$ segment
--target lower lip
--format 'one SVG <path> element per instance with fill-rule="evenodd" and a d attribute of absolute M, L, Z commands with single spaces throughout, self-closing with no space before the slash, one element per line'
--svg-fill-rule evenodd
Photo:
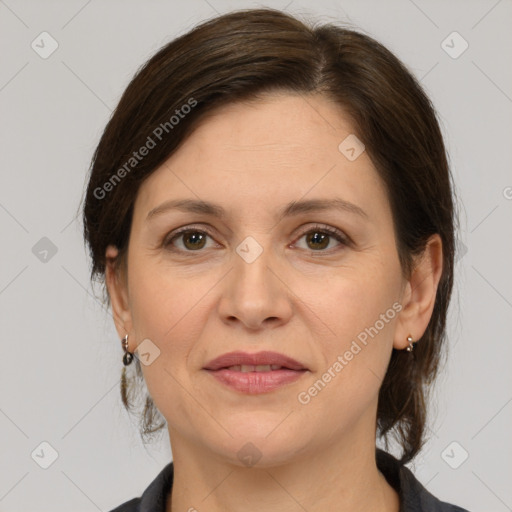
<path fill-rule="evenodd" d="M 264 372 L 243 372 L 226 369 L 216 370 L 217 371 L 205 370 L 222 383 L 238 391 L 249 394 L 259 394 L 269 392 L 289 383 L 296 381 L 307 371 L 305 370 L 298 371 L 287 369 L 275 370 Z"/>

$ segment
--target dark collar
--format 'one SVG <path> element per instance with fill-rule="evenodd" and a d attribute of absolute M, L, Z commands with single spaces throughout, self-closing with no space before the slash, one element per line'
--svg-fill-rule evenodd
<path fill-rule="evenodd" d="M 400 501 L 400 512 L 468 512 L 467 510 L 440 501 L 427 491 L 406 466 L 401 465 L 399 461 L 391 455 L 377 448 L 376 459 L 378 468 L 383 474 L 390 485 L 398 492 Z M 136 498 L 118 507 L 110 512 L 165 512 L 167 496 L 172 487 L 173 481 L 173 462 L 165 466 L 144 492 L 140 498 Z"/>
<path fill-rule="evenodd" d="M 378 469 L 382 472 L 388 482 L 399 494 L 400 508 L 400 512 L 469 512 L 457 506 L 442 502 L 431 494 L 426 489 L 416 478 L 409 468 L 401 464 L 396 458 L 384 451 L 377 449 L 376 454 L 376 460 Z"/>

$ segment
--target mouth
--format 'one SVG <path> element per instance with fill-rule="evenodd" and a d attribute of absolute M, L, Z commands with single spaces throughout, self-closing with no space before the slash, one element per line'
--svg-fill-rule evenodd
<path fill-rule="evenodd" d="M 204 369 L 219 382 L 233 390 L 247 394 L 260 394 L 269 392 L 296 381 L 309 371 L 306 367 L 294 359 L 284 355 L 273 352 L 262 352 L 255 354 L 240 352 L 233 352 L 219 357 L 210 362 Z"/>
<path fill-rule="evenodd" d="M 230 369 L 231 371 L 246 372 L 262 372 L 277 371 L 284 369 L 299 371 L 308 369 L 301 363 L 289 356 L 275 352 L 267 351 L 252 353 L 238 351 L 224 354 L 214 359 L 207 364 L 203 369 L 215 371 L 223 369 Z"/>
<path fill-rule="evenodd" d="M 248 369 L 242 369 L 242 366 L 234 366 L 217 370 L 205 370 L 218 382 L 232 390 L 245 394 L 254 395 L 268 393 L 296 381 L 306 374 L 308 370 L 293 370 L 281 367 L 274 370 L 252 370 L 252 366 L 243 366 Z M 269 365 L 263 365 L 264 368 Z"/>
<path fill-rule="evenodd" d="M 233 366 L 221 368 L 220 370 L 227 370 L 239 372 L 243 373 L 254 372 L 265 372 L 281 370 L 281 369 L 290 370 L 289 368 L 278 365 L 233 365 Z"/>

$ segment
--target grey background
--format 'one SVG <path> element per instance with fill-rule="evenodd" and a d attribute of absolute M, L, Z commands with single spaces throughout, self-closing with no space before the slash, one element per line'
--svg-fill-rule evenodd
<path fill-rule="evenodd" d="M 315 14 L 320 21 L 349 21 L 388 46 L 422 82 L 440 114 L 459 196 L 461 253 L 456 269 L 456 286 L 450 314 L 450 359 L 435 389 L 430 427 L 431 440 L 411 467 L 423 484 L 439 498 L 481 512 L 512 510 L 512 381 L 511 362 L 512 290 L 511 254 L 512 186 L 510 138 L 512 131 L 511 0 L 449 1 L 276 1 L 260 3 L 217 0 L 166 1 L 38 1 L 0 0 L 0 45 L 3 59 L 0 67 L 1 169 L 0 198 L 1 248 L 0 283 L 1 347 L 0 396 L 0 511 L 106 511 L 140 494 L 172 456 L 166 430 L 155 445 L 143 447 L 135 423 L 122 408 L 119 392 L 122 350 L 110 316 L 95 297 L 88 280 L 88 261 L 82 244 L 80 220 L 75 218 L 92 153 L 108 118 L 135 70 L 163 44 L 193 27 L 198 21 L 233 9 L 266 5 L 298 14 Z M 455 30 L 469 43 L 469 48 L 455 60 L 440 45 Z M 60 46 L 45 60 L 30 45 L 46 30 Z M 59 456 L 46 470 L 39 466 L 51 453 L 41 442 L 48 442 Z M 451 466 L 461 462 L 464 449 L 470 456 L 455 470 Z M 449 45 L 460 50 L 460 40 Z"/>

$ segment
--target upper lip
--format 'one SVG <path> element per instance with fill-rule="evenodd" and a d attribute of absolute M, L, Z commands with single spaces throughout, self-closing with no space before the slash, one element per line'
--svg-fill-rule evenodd
<path fill-rule="evenodd" d="M 279 365 L 285 368 L 296 370 L 307 370 L 301 363 L 290 357 L 276 352 L 268 351 L 264 351 L 256 353 L 249 353 L 241 351 L 236 351 L 234 352 L 226 353 L 210 361 L 204 368 L 208 370 L 217 370 L 233 366 L 244 365 Z"/>

